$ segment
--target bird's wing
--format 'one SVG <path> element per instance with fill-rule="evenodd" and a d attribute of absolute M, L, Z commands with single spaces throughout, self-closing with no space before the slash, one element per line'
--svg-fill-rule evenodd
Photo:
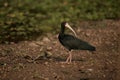
<path fill-rule="evenodd" d="M 66 47 L 73 48 L 73 47 L 76 48 L 78 48 L 76 47 L 80 44 L 78 44 L 79 42 L 77 38 L 71 35 L 64 35 L 64 38 L 62 40 L 64 46 Z"/>
<path fill-rule="evenodd" d="M 69 49 L 84 49 L 82 50 L 87 49 L 92 45 L 90 45 L 86 42 L 75 37 L 71 35 L 65 35 L 65 36 L 62 41 L 64 46 L 68 48 Z"/>

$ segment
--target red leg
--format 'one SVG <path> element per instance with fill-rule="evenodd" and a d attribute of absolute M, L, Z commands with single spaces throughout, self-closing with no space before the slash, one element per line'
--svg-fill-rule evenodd
<path fill-rule="evenodd" d="M 66 60 L 65 62 L 61 62 L 64 63 L 71 63 L 72 61 L 72 53 L 71 52 L 73 51 L 69 51 L 69 55 Z"/>
<path fill-rule="evenodd" d="M 70 58 L 69 59 L 71 64 L 72 59 L 72 55 L 70 51 L 69 55 L 70 53 Z"/>
<path fill-rule="evenodd" d="M 66 61 L 66 63 L 70 62 L 71 64 L 72 59 L 72 55 L 70 51 L 69 54 L 69 55 Z"/>
<path fill-rule="evenodd" d="M 70 59 L 70 53 L 66 60 L 66 63 L 68 63 Z"/>

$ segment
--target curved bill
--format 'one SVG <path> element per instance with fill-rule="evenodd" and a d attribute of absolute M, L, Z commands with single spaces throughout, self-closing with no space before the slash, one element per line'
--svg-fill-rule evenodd
<path fill-rule="evenodd" d="M 77 37 L 76 33 L 67 22 L 65 25 L 65 27 L 66 27 L 70 29 L 74 34 L 76 37 Z"/>

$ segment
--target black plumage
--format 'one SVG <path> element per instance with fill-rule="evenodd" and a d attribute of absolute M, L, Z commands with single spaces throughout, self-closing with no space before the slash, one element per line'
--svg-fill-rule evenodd
<path fill-rule="evenodd" d="M 67 34 L 63 34 L 61 35 L 60 33 L 59 38 L 59 40 L 61 44 L 69 50 L 73 50 L 71 49 L 76 50 L 84 50 L 95 51 L 95 47 L 86 42 L 75 37 L 71 35 Z"/>
<path fill-rule="evenodd" d="M 66 27 L 72 30 L 76 36 L 76 34 L 75 31 L 69 26 L 67 22 L 62 22 L 61 25 L 61 30 L 59 34 L 58 38 L 61 44 L 69 50 L 69 51 L 74 50 L 84 50 L 95 51 L 96 50 L 94 46 L 91 45 L 87 42 L 79 39 L 75 36 L 63 33 L 65 32 L 65 29 Z M 69 59 L 68 58 L 66 62 L 68 62 Z M 67 57 L 70 58 L 70 57 L 71 56 Z M 71 63 L 71 60 L 70 61 Z"/>

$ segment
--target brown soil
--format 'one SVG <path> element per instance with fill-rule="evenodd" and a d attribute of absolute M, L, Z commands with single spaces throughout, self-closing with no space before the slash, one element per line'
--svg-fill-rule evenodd
<path fill-rule="evenodd" d="M 48 34 L 45 36 L 39 38 L 38 40 L 34 41 L 26 41 L 15 44 L 16 43 L 12 43 L 8 45 L 2 44 L 0 46 L 0 80 L 120 80 L 120 38 L 119 40 L 120 34 L 120 20 L 115 21 L 111 20 L 105 20 L 103 21 L 82 21 L 76 25 L 74 26 L 78 26 L 73 29 L 75 29 L 77 33 L 79 38 L 84 40 L 87 41 L 93 45 L 95 45 L 97 50 L 93 53 L 86 51 L 73 51 L 73 59 L 72 63 L 67 64 L 63 63 L 66 59 L 68 55 L 68 51 L 60 44 L 57 38 L 58 34 L 54 35 L 52 34 Z"/>

